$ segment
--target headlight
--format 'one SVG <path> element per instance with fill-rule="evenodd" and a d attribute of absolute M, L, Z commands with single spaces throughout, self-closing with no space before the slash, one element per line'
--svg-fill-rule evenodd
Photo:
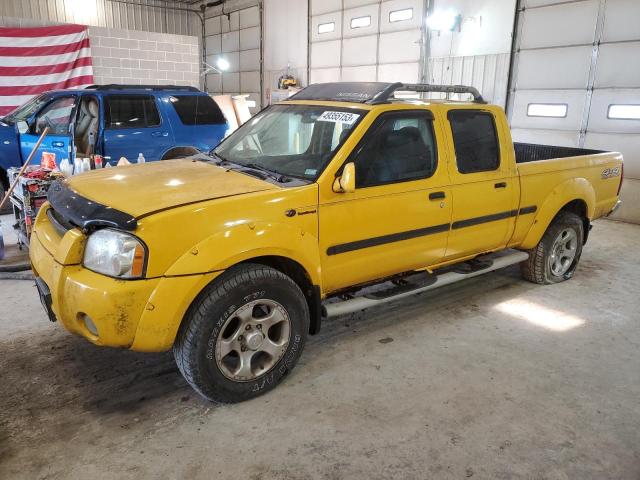
<path fill-rule="evenodd" d="M 142 242 L 134 236 L 120 231 L 109 229 L 103 229 L 91 234 L 87 241 L 84 253 L 83 265 L 92 271 L 117 278 L 139 278 L 143 276 L 146 257 L 146 249 Z"/>

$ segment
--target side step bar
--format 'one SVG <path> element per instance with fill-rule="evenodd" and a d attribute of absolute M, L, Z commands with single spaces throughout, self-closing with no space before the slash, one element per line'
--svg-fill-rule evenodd
<path fill-rule="evenodd" d="M 453 270 L 449 269 L 444 273 L 430 275 L 425 272 L 426 281 L 422 281 L 416 288 L 409 289 L 394 287 L 390 289 L 399 292 L 391 295 L 386 295 L 382 293 L 359 296 L 338 302 L 325 304 L 324 308 L 327 318 L 351 313 L 380 305 L 406 297 L 434 289 L 516 264 L 527 260 L 529 255 L 525 252 L 509 249 L 493 254 L 485 255 L 471 261 L 455 265 Z"/>

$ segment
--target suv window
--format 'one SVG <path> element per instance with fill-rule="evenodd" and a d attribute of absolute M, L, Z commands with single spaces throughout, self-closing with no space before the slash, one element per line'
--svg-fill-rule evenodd
<path fill-rule="evenodd" d="M 207 95 L 176 95 L 169 98 L 172 105 L 183 124 L 188 125 L 200 125 L 223 124 L 226 122 L 225 118 L 221 110 L 213 99 Z"/>
<path fill-rule="evenodd" d="M 448 117 L 452 131 L 458 171 L 463 174 L 497 170 L 500 164 L 498 139 L 493 115 L 489 113 L 471 110 L 453 110 L 448 113 Z"/>
<path fill-rule="evenodd" d="M 355 152 L 354 160 L 356 169 L 356 187 L 360 188 L 392 183 L 428 178 L 434 174 L 437 165 L 436 144 L 433 132 L 432 123 L 433 117 L 430 111 L 421 112 L 397 112 L 381 115 L 373 126 L 361 141 Z"/>
<path fill-rule="evenodd" d="M 49 134 L 58 135 L 65 135 L 69 134 L 69 126 L 72 112 L 75 106 L 75 97 L 64 97 L 55 100 L 42 109 L 36 118 L 35 129 L 35 134 L 41 134 L 45 127 L 49 126 L 51 130 Z"/>
<path fill-rule="evenodd" d="M 154 97 L 142 95 L 110 95 L 106 97 L 105 106 L 105 122 L 106 128 L 116 129 L 125 128 L 139 128 L 159 126 L 161 122 L 159 114 Z"/>

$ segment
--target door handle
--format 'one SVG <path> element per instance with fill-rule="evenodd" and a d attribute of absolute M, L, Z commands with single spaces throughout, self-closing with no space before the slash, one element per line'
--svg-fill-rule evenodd
<path fill-rule="evenodd" d="M 166 137 L 168 136 L 168 132 L 164 132 L 156 131 L 157 132 L 153 132 L 150 134 L 154 137 L 158 137 L 163 136 L 161 137 Z"/>
<path fill-rule="evenodd" d="M 505 188 L 507 187 L 507 183 L 505 182 L 500 182 L 495 184 L 494 183 L 494 188 L 498 189 L 499 188 Z"/>
<path fill-rule="evenodd" d="M 429 193 L 429 199 L 432 200 L 444 199 L 445 197 L 445 192 L 441 191 L 439 192 L 435 192 Z"/>

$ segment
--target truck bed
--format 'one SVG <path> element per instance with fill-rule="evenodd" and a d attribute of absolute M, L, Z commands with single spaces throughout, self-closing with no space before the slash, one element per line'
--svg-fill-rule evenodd
<path fill-rule="evenodd" d="M 525 143 L 518 143 L 514 142 L 515 155 L 516 159 L 516 163 L 524 163 L 536 161 L 553 159 L 574 157 L 594 154 L 607 153 L 604 151 L 579 148 Z"/>

